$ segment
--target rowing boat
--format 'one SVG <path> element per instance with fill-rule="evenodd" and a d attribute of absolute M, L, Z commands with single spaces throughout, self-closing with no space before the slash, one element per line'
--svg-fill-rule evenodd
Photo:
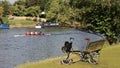
<path fill-rule="evenodd" d="M 43 34 L 31 35 L 21 34 L 17 34 L 19 35 L 14 35 L 14 37 L 20 37 L 27 36 L 25 37 L 34 36 L 48 36 L 52 34 Z"/>

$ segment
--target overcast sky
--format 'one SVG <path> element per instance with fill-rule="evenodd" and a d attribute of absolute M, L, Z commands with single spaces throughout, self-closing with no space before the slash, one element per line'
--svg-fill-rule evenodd
<path fill-rule="evenodd" d="M 6 0 L 13 4 L 15 1 L 18 1 L 16 0 Z"/>

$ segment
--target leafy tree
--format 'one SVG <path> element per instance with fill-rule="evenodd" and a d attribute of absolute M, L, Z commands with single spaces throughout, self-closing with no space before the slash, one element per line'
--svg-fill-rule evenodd
<path fill-rule="evenodd" d="M 3 13 L 3 9 L 4 8 L 0 7 L 0 19 Z"/>
<path fill-rule="evenodd" d="M 69 4 L 64 2 L 64 0 L 49 0 L 48 5 L 49 5 L 47 9 L 48 10 L 47 15 L 48 20 L 60 22 L 58 23 L 64 23 L 69 21 L 70 13 L 69 9 L 70 10 Z"/>
<path fill-rule="evenodd" d="M 46 3 L 50 1 L 48 0 L 25 0 L 26 7 L 36 6 L 40 6 L 40 8 L 43 12 L 45 8 L 45 5 L 48 4 Z"/>
<path fill-rule="evenodd" d="M 96 6 L 92 8 L 92 11 L 87 13 L 86 16 L 86 21 L 87 23 L 93 25 L 90 27 L 93 31 L 101 33 L 101 34 L 105 34 L 110 44 L 115 43 L 117 40 L 118 35 L 119 37 L 120 32 L 119 28 L 120 28 L 119 24 L 120 22 L 120 12 L 119 8 L 120 8 L 119 4 L 115 1 L 116 2 L 112 2 L 108 1 L 110 2 L 109 6 L 108 4 L 105 4 L 109 2 L 104 3 L 103 5 L 103 3 L 101 4 L 102 3 L 96 4 L 96 2 L 94 6 Z"/>
<path fill-rule="evenodd" d="M 107 38 L 110 43 L 110 44 L 115 43 L 117 38 L 119 37 L 120 33 L 120 28 L 119 30 L 120 26 L 120 3 L 119 5 L 120 1 L 118 0 L 70 0 L 70 7 L 72 8 L 71 11 L 72 12 L 71 15 L 71 20 L 72 18 L 74 22 L 77 21 L 81 22 L 81 24 L 82 24 L 89 29 L 90 29 L 95 32 L 98 32 L 102 34 L 105 34 Z"/>
<path fill-rule="evenodd" d="M 40 4 L 40 0 L 25 0 L 26 7 L 37 6 L 41 5 Z"/>
<path fill-rule="evenodd" d="M 10 6 L 10 14 L 17 16 L 24 16 L 25 14 L 25 10 L 26 12 L 25 6 L 19 5 L 15 6 Z"/>
<path fill-rule="evenodd" d="M 21 5 L 25 6 L 25 1 L 23 0 L 17 0 L 16 2 L 15 0 L 14 6 L 17 5 Z"/>
<path fill-rule="evenodd" d="M 46 4 L 50 1 L 48 0 L 40 0 L 40 2 L 39 6 L 42 6 L 40 7 L 42 11 L 44 11 L 46 7 Z M 47 5 L 47 7 L 48 7 L 48 6 Z"/>
<path fill-rule="evenodd" d="M 71 14 L 70 12 L 71 16 L 71 21 L 73 22 L 77 21 L 75 22 L 81 23 L 82 26 L 85 26 L 86 16 L 85 16 L 87 12 L 90 12 L 92 7 L 90 7 L 91 3 L 89 0 L 70 0 L 69 5 L 70 3 L 71 10 Z"/>
<path fill-rule="evenodd" d="M 5 0 L 6 1 L 2 1 L 2 5 L 4 12 L 3 11 L 3 16 L 5 16 L 9 14 L 9 9 L 10 3 L 9 2 Z"/>
<path fill-rule="evenodd" d="M 33 6 L 26 9 L 26 16 L 32 16 L 39 17 L 40 15 L 40 13 L 41 11 L 39 6 Z"/>
<path fill-rule="evenodd" d="M 52 21 L 56 20 L 58 12 L 59 12 L 59 6 L 60 8 L 59 4 L 59 0 L 50 0 L 49 4 L 50 2 L 49 8 L 47 14 L 48 21 L 49 20 L 54 20 Z"/>

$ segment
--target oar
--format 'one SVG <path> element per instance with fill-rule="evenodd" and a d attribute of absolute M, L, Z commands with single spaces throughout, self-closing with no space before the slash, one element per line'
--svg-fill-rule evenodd
<path fill-rule="evenodd" d="M 14 35 L 14 37 L 22 37 L 27 35 L 23 35 L 19 34 L 21 35 Z"/>
<path fill-rule="evenodd" d="M 38 35 L 29 35 L 21 34 L 17 34 L 19 35 L 14 35 L 14 37 L 18 37 L 29 36 L 48 36 L 52 34 L 48 34 Z"/>

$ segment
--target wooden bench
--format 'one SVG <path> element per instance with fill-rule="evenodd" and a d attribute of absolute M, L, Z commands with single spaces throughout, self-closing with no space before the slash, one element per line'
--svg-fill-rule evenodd
<path fill-rule="evenodd" d="M 87 47 L 86 45 L 85 51 L 76 50 L 72 51 L 70 51 L 70 53 L 75 52 L 79 53 L 80 57 L 80 61 L 87 62 L 94 64 L 98 64 L 99 55 L 100 55 L 99 51 L 102 49 L 105 42 L 105 40 L 97 40 L 99 41 L 89 42 L 88 41 Z M 66 62 L 67 60 L 67 63 L 70 63 L 69 55 L 70 55 L 68 52 L 67 58 L 63 61 Z"/>
<path fill-rule="evenodd" d="M 97 51 L 102 49 L 104 44 L 105 40 L 99 40 L 97 41 L 96 41 L 88 43 L 88 45 L 86 47 L 86 52 L 92 52 Z"/>

